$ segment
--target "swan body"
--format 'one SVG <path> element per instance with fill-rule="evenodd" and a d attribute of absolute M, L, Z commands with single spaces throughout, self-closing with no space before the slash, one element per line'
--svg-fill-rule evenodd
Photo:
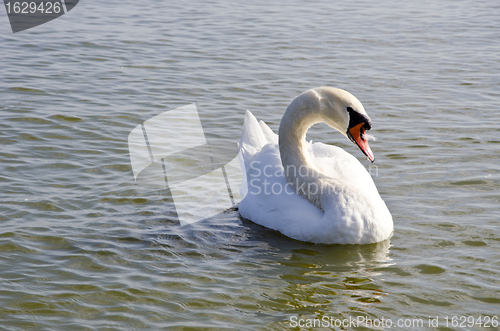
<path fill-rule="evenodd" d="M 246 176 L 245 186 L 242 190 L 244 197 L 239 206 L 241 216 L 265 227 L 276 230 L 289 237 L 303 241 L 327 244 L 365 244 L 378 242 L 389 238 L 393 231 L 393 222 L 391 214 L 379 194 L 371 176 L 356 158 L 339 147 L 318 143 L 312 143 L 305 140 L 307 129 L 315 123 L 324 122 L 354 141 L 373 163 L 374 158 L 366 140 L 365 131 L 371 129 L 371 122 L 362 105 L 354 96 L 344 90 L 327 87 L 321 87 L 306 91 L 294 99 L 288 107 L 281 121 L 278 136 L 263 121 L 259 121 L 247 110 L 240 145 L 243 172 Z"/>

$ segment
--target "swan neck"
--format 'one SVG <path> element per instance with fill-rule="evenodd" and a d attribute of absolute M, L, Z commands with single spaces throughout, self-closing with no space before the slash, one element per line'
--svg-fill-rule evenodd
<path fill-rule="evenodd" d="M 321 209 L 321 184 L 318 177 L 319 172 L 315 166 L 308 151 L 308 145 L 305 138 L 308 130 L 311 126 L 323 121 L 319 113 L 309 108 L 305 109 L 294 107 L 294 102 L 292 102 L 285 112 L 279 127 L 279 146 L 282 163 L 287 181 L 291 184 L 295 192 L 308 200 Z"/>
<path fill-rule="evenodd" d="M 307 112 L 300 112 L 295 111 L 289 107 L 285 113 L 280 124 L 279 131 L 279 146 L 283 165 L 286 171 L 286 165 L 302 166 L 313 167 L 307 149 L 306 135 L 309 128 L 315 124 L 321 122 L 320 118 L 313 113 Z"/>

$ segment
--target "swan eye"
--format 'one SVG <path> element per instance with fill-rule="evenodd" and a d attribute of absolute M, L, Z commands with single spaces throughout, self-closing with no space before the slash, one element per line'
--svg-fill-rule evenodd
<path fill-rule="evenodd" d="M 349 114 L 349 125 L 348 127 L 349 129 L 363 122 L 363 126 L 362 126 L 364 130 L 370 130 L 371 128 L 371 122 L 369 118 L 367 116 L 356 111 L 351 107 L 346 107 L 346 109 Z"/>

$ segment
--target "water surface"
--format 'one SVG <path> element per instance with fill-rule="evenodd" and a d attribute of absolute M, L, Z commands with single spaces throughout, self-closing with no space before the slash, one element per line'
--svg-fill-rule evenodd
<path fill-rule="evenodd" d="M 440 330 L 481 328 L 445 325 L 445 316 L 500 316 L 500 241 L 499 234 L 500 174 L 500 57 L 500 5 L 490 1 L 425 1 L 412 4 L 386 0 L 379 2 L 358 1 L 334 4 L 324 1 L 240 4 L 228 1 L 145 3 L 128 1 L 82 1 L 71 12 L 52 22 L 12 35 L 5 12 L 1 21 L 0 150 L 0 324 L 4 330 L 47 330 L 200 329 L 288 330 L 290 317 L 321 318 L 424 319 L 440 316 Z M 191 226 L 179 227 L 169 191 L 139 188 L 134 182 L 128 153 L 127 136 L 141 122 L 170 109 L 195 102 L 205 122 L 221 129 L 212 132 L 220 138 L 235 141 L 240 134 L 245 108 L 277 130 L 280 119 L 290 100 L 308 88 L 325 85 L 344 88 L 359 98 L 372 119 L 375 141 L 370 143 L 377 159 L 371 175 L 393 215 L 396 230 L 390 241 L 364 246 L 330 246 L 301 243 L 241 219 L 235 209 Z M 309 131 L 309 139 L 339 145 L 368 165 L 358 148 L 325 125 L 318 125 Z"/>

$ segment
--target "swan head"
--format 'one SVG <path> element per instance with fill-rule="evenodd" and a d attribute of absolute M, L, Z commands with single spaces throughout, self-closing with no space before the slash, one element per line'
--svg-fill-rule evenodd
<path fill-rule="evenodd" d="M 365 132 L 371 129 L 371 121 L 360 101 L 347 91 L 340 89 L 328 87 L 318 87 L 305 92 L 307 100 L 308 98 L 316 99 L 312 102 L 317 104 L 316 106 L 319 111 L 321 121 L 340 132 L 354 143 L 367 157 L 372 162 L 374 162 L 374 156 L 369 145 Z"/>

